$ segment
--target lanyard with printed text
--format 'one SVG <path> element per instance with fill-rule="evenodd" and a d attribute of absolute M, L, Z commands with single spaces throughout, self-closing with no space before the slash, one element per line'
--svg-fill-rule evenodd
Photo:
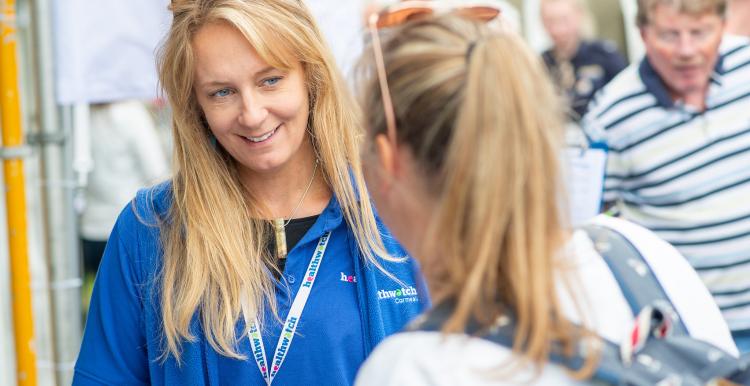
<path fill-rule="evenodd" d="M 249 338 L 252 344 L 253 356 L 267 385 L 270 386 L 282 365 L 289 350 L 304 308 L 307 302 L 324 255 L 331 234 L 330 230 L 320 238 L 307 269 L 302 283 L 293 301 L 279 338 L 272 363 L 268 364 L 261 333 L 258 328 L 257 318 L 250 322 L 247 310 L 247 299 L 243 296 L 243 314 L 248 330 Z"/>

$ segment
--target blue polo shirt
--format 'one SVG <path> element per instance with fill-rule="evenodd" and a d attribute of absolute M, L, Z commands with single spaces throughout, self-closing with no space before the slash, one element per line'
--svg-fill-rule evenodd
<path fill-rule="evenodd" d="M 345 227 L 334 227 L 310 295 L 297 326 L 296 335 L 289 348 L 285 359 L 272 385 L 320 384 L 325 385 L 352 385 L 358 366 L 365 360 L 364 335 L 357 297 L 356 277 L 352 260 L 349 256 L 349 236 Z M 305 274 L 319 239 L 325 230 L 325 216 L 321 216 L 295 247 L 290 250 L 281 280 L 277 285 L 277 302 L 281 323 L 268 311 L 265 316 L 266 325 L 263 340 L 267 361 L 271 362 L 283 327 L 283 322 L 287 317 L 295 296 L 304 280 Z M 254 360 L 249 339 L 244 339 L 241 352 L 249 359 L 240 361 L 220 356 L 218 363 L 219 374 L 234 374 L 237 379 L 244 379 L 248 385 L 266 385 Z"/>
<path fill-rule="evenodd" d="M 170 183 L 139 192 L 133 204 L 123 210 L 110 237 L 97 277 L 80 353 L 75 368 L 73 385 L 265 385 L 247 338 L 240 341 L 238 350 L 247 356 L 247 360 L 237 360 L 221 356 L 208 343 L 197 315 L 193 319 L 190 326 L 196 340 L 182 343 L 182 363 L 178 364 L 172 356 L 162 360 L 163 346 L 162 323 L 158 293 L 158 274 L 162 260 L 158 219 L 168 211 L 172 198 Z M 357 370 L 365 358 L 384 337 L 397 331 L 428 306 L 426 289 L 413 259 L 396 262 L 381 260 L 382 266 L 400 281 L 396 281 L 371 265 L 365 263 L 337 201 L 334 197 L 315 223 L 289 253 L 277 295 L 280 318 L 285 320 L 319 239 L 326 232 L 331 232 L 330 240 L 286 358 L 274 380 L 273 385 L 351 385 Z M 268 362 L 272 360 L 281 330 L 280 323 L 266 310 L 264 328 L 261 332 Z M 404 255 L 403 251 L 379 223 L 387 249 L 394 255 Z M 237 327 L 238 333 L 245 328 L 241 319 Z"/>

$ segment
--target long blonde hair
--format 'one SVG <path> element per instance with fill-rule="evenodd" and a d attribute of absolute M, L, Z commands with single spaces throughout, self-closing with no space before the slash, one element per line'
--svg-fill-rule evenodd
<path fill-rule="evenodd" d="M 308 129 L 323 171 L 365 258 L 373 262 L 385 253 L 362 177 L 358 151 L 361 135 L 356 105 L 349 94 L 318 28 L 301 0 L 180 0 L 172 2 L 173 22 L 159 53 L 159 78 L 173 109 L 174 169 L 171 209 L 162 226 L 164 260 L 158 283 L 165 345 L 164 358 L 172 354 L 179 362 L 181 341 L 195 341 L 194 331 L 189 330 L 191 321 L 198 313 L 206 339 L 217 352 L 233 358 L 243 358 L 236 349 L 238 338 L 235 329 L 241 310 L 240 297 L 247 296 L 250 314 L 261 318 L 265 306 L 276 312 L 273 280 L 268 273 L 265 243 L 267 238 L 263 218 L 263 203 L 250 196 L 240 181 L 235 162 L 226 152 L 212 144 L 209 130 L 193 91 L 195 54 L 191 45 L 193 36 L 202 26 L 212 23 L 226 23 L 241 32 L 265 62 L 276 68 L 289 69 L 296 61 L 303 65 L 310 102 Z"/>
<path fill-rule="evenodd" d="M 469 320 L 473 319 L 488 328 L 498 316 L 512 314 L 518 324 L 513 346 L 523 359 L 541 365 L 547 361 L 554 341 L 561 343 L 569 355 L 579 341 L 577 329 L 563 316 L 558 299 L 558 258 L 569 235 L 568 227 L 560 206 L 561 189 L 558 150 L 562 145 L 563 111 L 540 59 L 515 35 L 490 31 L 487 27 L 451 15 L 407 23 L 389 34 L 383 46 L 385 66 L 397 123 L 397 141 L 410 149 L 436 194 L 437 206 L 424 242 L 431 260 L 423 268 L 436 304 L 448 299 L 456 302 L 455 310 L 442 328 L 444 332 L 464 331 Z M 370 137 L 387 131 L 381 93 L 371 57 L 366 63 L 362 99 Z M 578 375 L 590 374 L 590 363 Z"/>

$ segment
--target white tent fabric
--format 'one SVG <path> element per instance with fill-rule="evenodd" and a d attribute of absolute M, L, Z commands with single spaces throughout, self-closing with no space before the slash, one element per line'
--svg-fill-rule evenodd
<path fill-rule="evenodd" d="M 353 71 L 357 61 L 363 50 L 365 0 L 306 0 L 305 2 L 314 16 L 333 53 L 339 67 L 347 79 L 352 79 Z"/>
<path fill-rule="evenodd" d="M 56 69 L 56 89 L 58 103 L 63 104 L 108 102 L 125 99 L 151 99 L 157 95 L 157 82 L 155 60 L 155 51 L 168 28 L 171 16 L 167 9 L 170 0 L 53 0 L 53 8 Z M 333 0 L 307 0 L 306 2 L 315 16 L 334 53 L 337 62 L 347 77 L 362 50 L 362 43 L 364 0 L 341 1 Z"/>
<path fill-rule="evenodd" d="M 155 50 L 168 28 L 172 16 L 167 9 L 170 0 L 53 0 L 53 32 L 55 49 L 56 89 L 58 103 L 63 104 L 106 102 L 124 99 L 153 99 L 157 94 L 157 83 L 155 59 Z"/>

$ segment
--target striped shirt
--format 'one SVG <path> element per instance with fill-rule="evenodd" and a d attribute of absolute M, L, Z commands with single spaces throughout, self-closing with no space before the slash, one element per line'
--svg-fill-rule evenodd
<path fill-rule="evenodd" d="M 745 39 L 725 39 L 720 49 L 720 56 L 710 82 L 704 113 L 672 100 L 659 77 L 646 59 L 630 66 L 598 93 L 583 121 L 584 130 L 591 141 L 605 143 L 609 150 L 604 200 L 618 205 L 623 217 L 650 229 L 672 244 L 690 261 L 714 296 L 732 330 L 750 329 L 750 47 Z"/>

